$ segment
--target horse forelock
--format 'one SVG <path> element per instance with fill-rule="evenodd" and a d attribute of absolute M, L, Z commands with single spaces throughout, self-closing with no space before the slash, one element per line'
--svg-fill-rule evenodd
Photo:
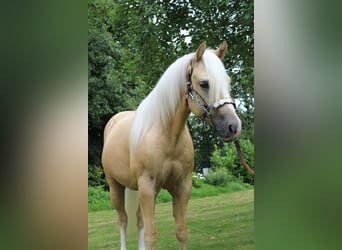
<path fill-rule="evenodd" d="M 149 94 L 140 104 L 137 109 L 135 117 L 132 125 L 130 143 L 133 148 L 138 144 L 141 137 L 150 127 L 160 124 L 164 126 L 174 117 L 181 93 L 185 93 L 186 81 L 186 65 L 189 63 L 193 53 L 191 53 L 180 58 L 170 65 L 161 77 L 153 90 Z"/>
<path fill-rule="evenodd" d="M 207 50 L 203 56 L 203 62 L 204 62 L 208 77 L 209 77 L 210 86 L 209 91 L 209 98 L 208 102 L 213 103 L 220 99 L 227 97 L 230 97 L 229 91 L 230 85 L 230 79 L 226 72 L 225 68 L 221 60 L 214 53 L 214 51 L 208 50 Z"/>

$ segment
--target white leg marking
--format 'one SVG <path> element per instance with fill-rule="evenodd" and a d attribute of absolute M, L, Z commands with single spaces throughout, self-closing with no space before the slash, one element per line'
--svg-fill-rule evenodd
<path fill-rule="evenodd" d="M 145 250 L 144 239 L 144 230 L 143 226 L 140 230 L 139 228 L 138 236 L 139 250 Z"/>
<path fill-rule="evenodd" d="M 124 226 L 120 226 L 120 230 L 121 246 L 121 250 L 126 250 L 126 232 Z"/>

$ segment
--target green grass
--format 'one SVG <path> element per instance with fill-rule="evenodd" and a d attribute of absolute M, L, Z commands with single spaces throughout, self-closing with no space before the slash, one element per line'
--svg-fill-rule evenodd
<path fill-rule="evenodd" d="M 194 249 L 198 250 L 205 249 L 216 250 L 229 249 L 254 249 L 254 190 L 250 190 L 239 191 L 231 193 L 226 193 L 204 198 L 190 199 L 187 212 L 187 219 L 188 241 L 187 245 L 189 250 Z M 108 210 L 104 211 L 90 212 L 88 216 L 88 249 L 120 249 L 120 237 L 118 228 L 116 224 L 116 215 L 114 210 Z M 160 203 L 156 205 L 156 224 L 158 232 L 158 238 L 155 250 L 179 249 L 174 232 L 174 220 L 172 214 L 172 202 Z M 127 246 L 129 250 L 137 249 L 137 241 L 135 237 L 132 239 L 128 239 Z"/>
<path fill-rule="evenodd" d="M 253 187 L 249 185 L 241 182 L 230 182 L 223 186 L 213 186 L 202 182 L 200 187 L 198 188 L 193 187 L 191 194 L 191 199 L 198 198 L 213 196 L 224 193 L 246 190 Z M 108 210 L 112 208 L 111 202 L 109 196 L 109 192 L 103 190 L 102 187 L 94 187 L 88 186 L 88 211 L 93 211 Z M 158 195 L 156 201 L 156 203 L 170 202 L 172 199 L 171 195 L 169 194 L 167 190 L 162 189 Z"/>

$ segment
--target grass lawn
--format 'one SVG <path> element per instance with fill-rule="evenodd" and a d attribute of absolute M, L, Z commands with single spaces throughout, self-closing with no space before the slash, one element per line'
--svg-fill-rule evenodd
<path fill-rule="evenodd" d="M 187 246 L 189 250 L 196 249 L 216 250 L 245 249 L 254 249 L 254 190 L 248 190 L 222 194 L 215 196 L 188 200 L 187 221 L 188 237 Z M 89 212 L 88 217 L 88 249 L 120 249 L 120 239 L 119 230 L 116 224 L 116 215 L 114 210 L 108 210 L 104 211 Z M 174 220 L 172 214 L 172 202 L 156 204 L 156 224 L 158 232 L 158 237 L 155 249 L 157 250 L 178 249 L 178 244 L 174 232 Z M 137 249 L 137 239 L 128 239 L 127 246 L 128 250 L 132 250 Z"/>

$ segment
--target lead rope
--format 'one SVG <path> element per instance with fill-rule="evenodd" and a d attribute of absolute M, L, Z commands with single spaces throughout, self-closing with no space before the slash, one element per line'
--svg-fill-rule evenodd
<path fill-rule="evenodd" d="M 243 156 L 243 153 L 242 153 L 240 145 L 238 139 L 237 139 L 233 141 L 235 142 L 234 143 L 236 148 L 241 161 L 242 161 L 243 164 L 247 169 L 250 173 L 254 175 L 254 170 L 248 165 Z"/>

